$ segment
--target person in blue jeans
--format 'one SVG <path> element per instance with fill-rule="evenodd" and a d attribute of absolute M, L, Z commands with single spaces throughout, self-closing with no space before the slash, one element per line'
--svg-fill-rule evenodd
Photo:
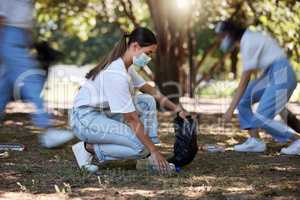
<path fill-rule="evenodd" d="M 70 113 L 70 125 L 75 134 L 81 141 L 72 147 L 78 166 L 92 172 L 98 170 L 97 166 L 91 164 L 93 158 L 95 155 L 100 163 L 111 160 L 134 159 L 144 158 L 150 153 L 149 162 L 153 167 L 163 173 L 170 171 L 170 165 L 158 150 L 155 144 L 159 143 L 157 132 L 158 123 L 157 121 L 156 100 L 172 111 L 179 112 L 180 116 L 184 118 L 187 114 L 181 107 L 174 104 L 163 95 L 154 87 L 150 85 L 135 71 L 135 67 L 143 67 L 147 65 L 151 59 L 150 55 L 156 52 L 157 46 L 157 41 L 153 32 L 146 28 L 138 27 L 131 33 L 123 36 L 110 53 L 102 62 L 88 73 L 86 82 L 82 85 L 75 99 L 73 108 Z M 143 94 L 135 95 L 134 90 L 140 90 Z"/>
<path fill-rule="evenodd" d="M 290 146 L 281 150 L 281 154 L 300 155 L 300 135 L 282 122 L 274 120 L 275 116 L 283 110 L 297 85 L 295 73 L 283 50 L 273 38 L 266 33 L 253 31 L 249 29 L 243 28 L 230 21 L 224 21 L 217 24 L 216 31 L 223 39 L 220 47 L 224 52 L 233 49 L 235 45 L 240 45 L 240 49 L 243 63 L 243 71 L 239 85 L 235 95 L 228 109 L 225 114 L 225 120 L 230 121 L 233 115 L 234 109 L 238 107 L 240 124 L 241 129 L 248 130 L 250 137 L 242 144 L 234 146 L 234 150 L 240 152 L 264 152 L 266 149 L 266 144 L 260 139 L 259 132 L 259 128 L 272 136 L 277 141 L 283 143 L 290 141 L 294 142 Z M 252 75 L 258 72 L 262 73 L 256 80 L 250 80 Z M 258 103 L 257 111 L 253 111 L 252 106 L 254 103 Z"/>
<path fill-rule="evenodd" d="M 0 94 L 0 119 L 3 117 L 5 108 L 9 101 L 13 99 L 21 99 L 27 102 L 33 103 L 37 111 L 31 115 L 34 124 L 39 127 L 49 129 L 40 138 L 42 145 L 46 147 L 54 147 L 67 141 L 73 137 L 72 133 L 52 128 L 52 124 L 48 114 L 45 109 L 43 100 L 40 96 L 45 80 L 45 72 L 39 68 L 38 62 L 34 59 L 30 53 L 31 39 L 31 31 L 33 24 L 33 2 L 30 0 L 1 0 L 0 3 Z"/>

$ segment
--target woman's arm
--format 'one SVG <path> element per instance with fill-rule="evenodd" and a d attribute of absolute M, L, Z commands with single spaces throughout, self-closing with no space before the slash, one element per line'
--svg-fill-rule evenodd
<path fill-rule="evenodd" d="M 231 103 L 225 114 L 225 119 L 226 121 L 230 121 L 234 112 L 234 111 L 238 104 L 246 89 L 250 80 L 251 76 L 251 75 L 253 72 L 254 71 L 251 70 L 243 72 L 241 79 L 238 86 L 237 90 Z"/>
<path fill-rule="evenodd" d="M 174 103 L 167 98 L 167 97 L 162 94 L 154 87 L 147 83 L 141 87 L 140 90 L 141 92 L 146 93 L 151 95 L 159 102 L 161 106 L 166 108 L 172 111 L 176 112 L 183 111 L 183 108 L 179 105 L 174 104 Z"/>
<path fill-rule="evenodd" d="M 171 169 L 169 169 L 169 164 L 166 160 L 160 153 L 149 137 L 144 131 L 144 127 L 138 116 L 137 112 L 135 110 L 134 112 L 126 113 L 124 115 L 124 119 L 125 121 L 133 131 L 141 142 L 150 152 L 152 157 L 155 162 L 155 164 L 159 169 L 162 172 L 167 172 Z"/>

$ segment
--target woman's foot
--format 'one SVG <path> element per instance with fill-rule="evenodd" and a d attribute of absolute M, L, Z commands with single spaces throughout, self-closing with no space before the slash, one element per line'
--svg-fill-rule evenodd
<path fill-rule="evenodd" d="M 290 145 L 286 148 L 282 148 L 281 150 L 281 154 L 290 155 L 300 155 L 300 139 L 296 140 Z"/>
<path fill-rule="evenodd" d="M 72 149 L 78 165 L 81 169 L 84 169 L 91 173 L 94 173 L 98 171 L 98 166 L 91 164 L 93 157 L 93 155 L 89 152 L 87 151 L 85 147 L 85 143 L 83 142 L 78 142 L 78 143 L 72 146 Z"/>
<path fill-rule="evenodd" d="M 250 137 L 242 144 L 236 145 L 234 146 L 234 150 L 238 152 L 257 152 L 255 153 L 264 152 L 266 149 L 266 144 L 261 140 L 257 138 L 251 137 Z"/>

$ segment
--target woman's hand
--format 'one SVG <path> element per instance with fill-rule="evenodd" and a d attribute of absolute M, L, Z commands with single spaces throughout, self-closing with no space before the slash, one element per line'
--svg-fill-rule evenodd
<path fill-rule="evenodd" d="M 191 114 L 189 113 L 183 109 L 179 104 L 178 106 L 176 106 L 175 112 L 178 113 L 178 114 L 182 119 L 186 119 L 187 116 Z"/>
<path fill-rule="evenodd" d="M 159 151 L 154 151 L 153 153 L 152 151 L 150 158 L 149 156 L 149 160 L 151 164 L 156 169 L 161 173 L 165 174 L 169 173 L 171 169 L 170 170 L 170 166 L 167 160 L 163 157 Z"/>
<path fill-rule="evenodd" d="M 225 122 L 230 122 L 233 116 L 234 110 L 230 108 L 225 112 L 224 116 Z"/>
<path fill-rule="evenodd" d="M 183 119 L 185 119 L 189 114 L 189 113 L 183 110 L 179 111 L 178 115 Z"/>

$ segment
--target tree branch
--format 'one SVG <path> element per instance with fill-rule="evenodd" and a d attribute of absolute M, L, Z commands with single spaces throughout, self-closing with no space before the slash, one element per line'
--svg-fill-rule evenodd
<path fill-rule="evenodd" d="M 222 38 L 218 37 L 209 48 L 205 50 L 203 55 L 201 59 L 199 61 L 195 66 L 196 66 L 196 68 L 195 72 L 199 72 L 198 71 L 206 59 L 209 54 L 215 50 L 218 46 L 221 40 L 221 39 Z"/>
<path fill-rule="evenodd" d="M 126 15 L 134 25 L 136 27 L 140 26 L 139 25 L 139 23 L 137 21 L 135 15 L 134 17 L 132 2 L 129 0 L 130 1 L 126 0 L 121 0 L 120 2 L 123 8 Z"/>
<path fill-rule="evenodd" d="M 203 77 L 199 80 L 196 82 L 195 87 L 200 84 L 203 80 L 208 79 L 210 79 L 212 77 L 213 71 L 214 71 L 219 67 L 221 63 L 225 61 L 226 57 L 227 59 L 228 57 L 231 53 L 230 51 L 224 54 L 223 55 L 211 68 L 207 74 L 203 75 Z"/>

